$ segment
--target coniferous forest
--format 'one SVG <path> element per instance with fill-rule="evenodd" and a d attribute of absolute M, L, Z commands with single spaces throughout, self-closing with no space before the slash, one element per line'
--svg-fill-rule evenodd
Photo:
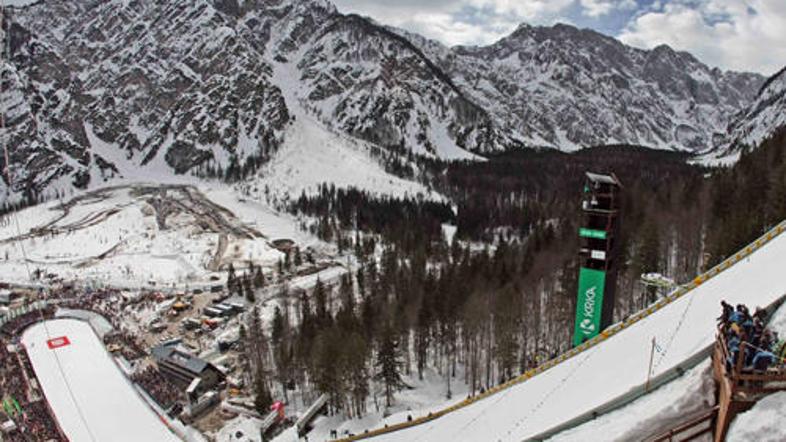
<path fill-rule="evenodd" d="M 786 216 L 786 131 L 781 131 L 756 149 L 744 152 L 739 162 L 731 168 L 707 168 L 688 164 L 688 155 L 627 146 L 597 147 L 570 154 L 548 151 L 518 151 L 497 155 L 484 162 L 451 163 L 417 160 L 420 179 L 445 196 L 445 200 L 381 198 L 362 191 L 323 185 L 316 194 L 303 195 L 289 203 L 287 210 L 301 218 L 301 226 L 355 258 L 358 266 L 332 287 L 319 281 L 312 291 L 299 293 L 298 301 L 278 308 L 269 327 L 272 360 L 259 363 L 259 378 L 286 391 L 296 387 L 329 394 L 331 409 L 354 418 L 366 413 L 370 397 L 379 409 L 394 403 L 396 392 L 408 387 L 404 378 L 421 378 L 429 368 L 446 377 L 445 396 L 452 396 L 452 383 L 464 382 L 472 395 L 507 380 L 569 348 L 575 308 L 580 197 L 585 171 L 614 172 L 624 185 L 621 259 L 614 320 L 622 319 L 656 300 L 666 290 L 645 286 L 640 275 L 660 272 L 680 285 L 760 236 Z M 280 273 L 290 271 L 302 258 L 298 256 L 279 266 Z M 268 387 L 260 386 L 260 395 L 269 395 Z"/>

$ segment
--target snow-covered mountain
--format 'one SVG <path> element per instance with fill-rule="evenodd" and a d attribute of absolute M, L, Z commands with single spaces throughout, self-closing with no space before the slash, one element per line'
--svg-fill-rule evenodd
<path fill-rule="evenodd" d="M 622 142 L 674 149 L 704 149 L 727 128 L 730 116 L 749 103 L 764 80 L 759 75 L 730 73 L 708 68 L 688 54 L 661 47 L 649 52 L 631 48 L 609 37 L 563 25 L 547 28 L 522 27 L 492 46 L 448 48 L 413 34 L 382 26 L 364 17 L 340 14 L 328 0 L 44 0 L 23 8 L 10 8 L 4 28 L 10 40 L 10 59 L 2 63 L 3 99 L 8 128 L 3 135 L 10 148 L 14 189 L 2 195 L 51 193 L 53 189 L 84 188 L 118 176 L 192 173 L 246 176 L 268 161 L 284 143 L 293 121 L 308 116 L 338 134 L 368 141 L 400 154 L 415 153 L 449 160 L 525 145 L 571 150 L 584 146 Z"/>
<path fill-rule="evenodd" d="M 626 46 L 617 40 L 590 30 L 559 24 L 552 27 L 536 27 L 522 25 L 510 35 L 489 46 L 445 48 L 438 43 L 406 33 L 432 56 L 471 98 L 492 114 L 504 132 L 528 145 L 538 145 L 570 150 L 588 146 L 625 143 L 665 149 L 694 150 L 708 147 L 724 133 L 730 116 L 749 103 L 764 80 L 759 74 L 726 72 L 708 67 L 686 52 L 678 52 L 663 44 L 649 51 Z"/>
<path fill-rule="evenodd" d="M 12 101 L 8 105 L 9 146 L 12 153 L 12 172 L 17 188 L 40 190 L 69 183 L 77 187 L 118 174 L 112 157 L 119 157 L 137 166 L 184 173 L 213 159 L 226 167 L 232 156 L 240 160 L 267 155 L 276 148 L 289 117 L 280 89 L 269 82 L 272 69 L 258 49 L 237 34 L 236 24 L 205 1 L 180 0 L 164 2 L 132 1 L 46 1 L 11 13 L 11 63 L 5 63 L 4 77 L 10 85 Z"/>
<path fill-rule="evenodd" d="M 754 147 L 774 132 L 786 126 L 786 66 L 783 69 L 768 79 L 764 84 L 753 102 L 737 115 L 733 122 L 729 127 L 727 141 L 722 147 L 722 153 L 733 153 L 746 146 Z"/>

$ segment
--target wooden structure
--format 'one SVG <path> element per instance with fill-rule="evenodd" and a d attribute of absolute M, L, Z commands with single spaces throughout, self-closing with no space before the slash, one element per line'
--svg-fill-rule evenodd
<path fill-rule="evenodd" d="M 742 342 L 738 356 L 733 366 L 729 367 L 730 356 L 724 334 L 719 331 L 713 350 L 712 359 L 713 375 L 716 385 L 716 405 L 688 417 L 680 424 L 656 436 L 646 439 L 649 442 L 688 442 L 712 431 L 714 442 L 725 441 L 730 424 L 738 414 L 748 410 L 759 400 L 769 394 L 786 390 L 786 366 L 779 361 L 767 370 L 758 372 L 744 368 L 745 348 L 756 349 L 746 342 Z"/>
<path fill-rule="evenodd" d="M 655 437 L 646 440 L 648 442 L 686 442 L 694 440 L 701 436 L 714 431 L 714 425 L 719 407 L 718 405 L 709 409 L 700 411 L 689 417 L 686 421 L 671 429 Z"/>
<path fill-rule="evenodd" d="M 718 409 L 714 434 L 714 441 L 719 442 L 724 441 L 730 425 L 736 415 L 749 409 L 763 396 L 780 391 L 786 391 L 786 367 L 780 362 L 776 362 L 775 366 L 763 372 L 745 369 L 744 364 L 746 349 L 756 351 L 755 347 L 744 341 L 740 344 L 740 349 L 735 362 L 730 357 L 726 340 L 722 333 L 718 333 L 713 356 L 713 374 L 716 384 L 716 390 Z M 733 361 L 733 366 L 729 370 L 727 361 Z"/>

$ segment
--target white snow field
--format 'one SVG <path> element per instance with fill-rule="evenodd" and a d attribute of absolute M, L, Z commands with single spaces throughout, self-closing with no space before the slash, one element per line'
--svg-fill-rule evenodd
<path fill-rule="evenodd" d="M 254 209 L 251 214 L 243 213 L 244 219 L 237 218 L 232 211 L 220 214 L 228 226 L 206 227 L 205 217 L 196 214 L 205 211 L 215 210 L 211 199 L 194 187 L 170 189 L 171 200 L 181 199 L 185 188 L 199 197 L 199 202 L 189 209 L 171 213 L 166 219 L 166 228 L 159 227 L 151 201 L 150 189 L 159 189 L 157 184 L 135 184 L 101 189 L 65 200 L 66 207 L 55 201 L 28 208 L 0 223 L 0 278 L 7 282 L 29 283 L 27 268 L 53 274 L 66 280 L 134 288 L 149 284 L 207 284 L 211 275 L 220 273 L 217 265 L 213 266 L 222 234 L 226 236 L 226 248 L 217 258 L 217 264 L 252 260 L 264 266 L 273 266 L 283 255 L 270 244 L 277 230 L 268 230 L 267 220 L 276 224 L 293 225 L 285 233 L 296 231 L 296 223 L 290 220 L 279 220 L 275 214 Z M 210 191 L 216 195 L 230 194 L 231 190 L 223 188 Z M 232 208 L 245 207 L 243 203 L 232 200 Z M 286 237 L 295 240 L 306 239 L 304 235 Z M 302 241 L 317 247 L 318 241 Z M 259 236 L 249 235 L 251 231 L 259 232 Z M 19 244 L 25 246 L 23 254 Z M 143 195 L 138 189 L 146 189 Z"/>
<path fill-rule="evenodd" d="M 584 424 L 558 434 L 547 441 L 552 442 L 581 442 L 596 439 L 596 435 L 603 435 L 605 441 L 621 441 L 644 440 L 648 437 L 663 433 L 663 429 L 683 423 L 686 417 L 710 408 L 714 402 L 714 383 L 711 372 L 710 360 L 708 359 L 689 370 L 681 377 L 659 388 L 628 405 L 601 416 Z"/>
<path fill-rule="evenodd" d="M 652 375 L 656 376 L 672 369 L 713 343 L 721 299 L 733 304 L 744 303 L 752 307 L 769 305 L 786 293 L 786 234 L 781 234 L 736 264 L 700 285 L 692 291 L 597 345 L 519 384 L 434 420 L 399 431 L 379 435 L 373 440 L 394 442 L 443 441 L 518 441 L 533 437 L 584 413 L 586 413 L 646 382 L 651 342 L 654 337 L 662 351 L 655 355 Z M 613 435 L 602 433 L 603 439 L 612 439 Z"/>
<path fill-rule="evenodd" d="M 763 442 L 783 442 L 786 438 L 786 402 L 786 392 L 779 392 L 768 396 L 761 400 L 750 410 L 739 415 L 731 425 L 727 438 L 727 442 L 746 442 L 750 441 Z"/>
<path fill-rule="evenodd" d="M 135 390 L 131 383 L 119 370 L 88 323 L 73 319 L 56 319 L 34 325 L 24 332 L 22 339 L 46 398 L 62 430 L 71 441 L 102 441 L 125 442 L 153 441 L 162 442 L 179 440 L 165 425 Z M 50 348 L 54 339 L 61 345 Z M 66 337 L 69 343 L 62 342 L 61 337 Z"/>

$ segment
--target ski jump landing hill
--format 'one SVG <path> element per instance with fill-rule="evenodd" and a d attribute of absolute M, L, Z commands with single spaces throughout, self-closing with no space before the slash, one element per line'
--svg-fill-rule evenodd
<path fill-rule="evenodd" d="M 786 220 L 758 240 L 690 283 L 676 290 L 655 304 L 606 330 L 597 337 L 501 386 L 451 407 L 417 419 L 412 422 L 395 425 L 348 439 L 357 440 L 372 437 L 374 441 L 394 442 L 461 441 L 502 441 L 545 440 L 563 430 L 611 410 L 644 394 L 644 387 L 647 381 L 653 338 L 660 349 L 654 357 L 651 377 L 663 385 L 706 357 L 715 339 L 716 319 L 720 311 L 720 300 L 733 304 L 744 303 L 753 308 L 771 306 L 781 301 L 786 293 Z"/>
<path fill-rule="evenodd" d="M 23 333 L 22 342 L 29 356 L 46 398 L 62 430 L 71 441 L 92 441 L 137 442 L 141 441 L 172 442 L 181 440 L 167 428 L 163 421 L 144 401 L 113 361 L 89 324 L 84 321 L 73 319 L 56 319 L 36 324 Z"/>

